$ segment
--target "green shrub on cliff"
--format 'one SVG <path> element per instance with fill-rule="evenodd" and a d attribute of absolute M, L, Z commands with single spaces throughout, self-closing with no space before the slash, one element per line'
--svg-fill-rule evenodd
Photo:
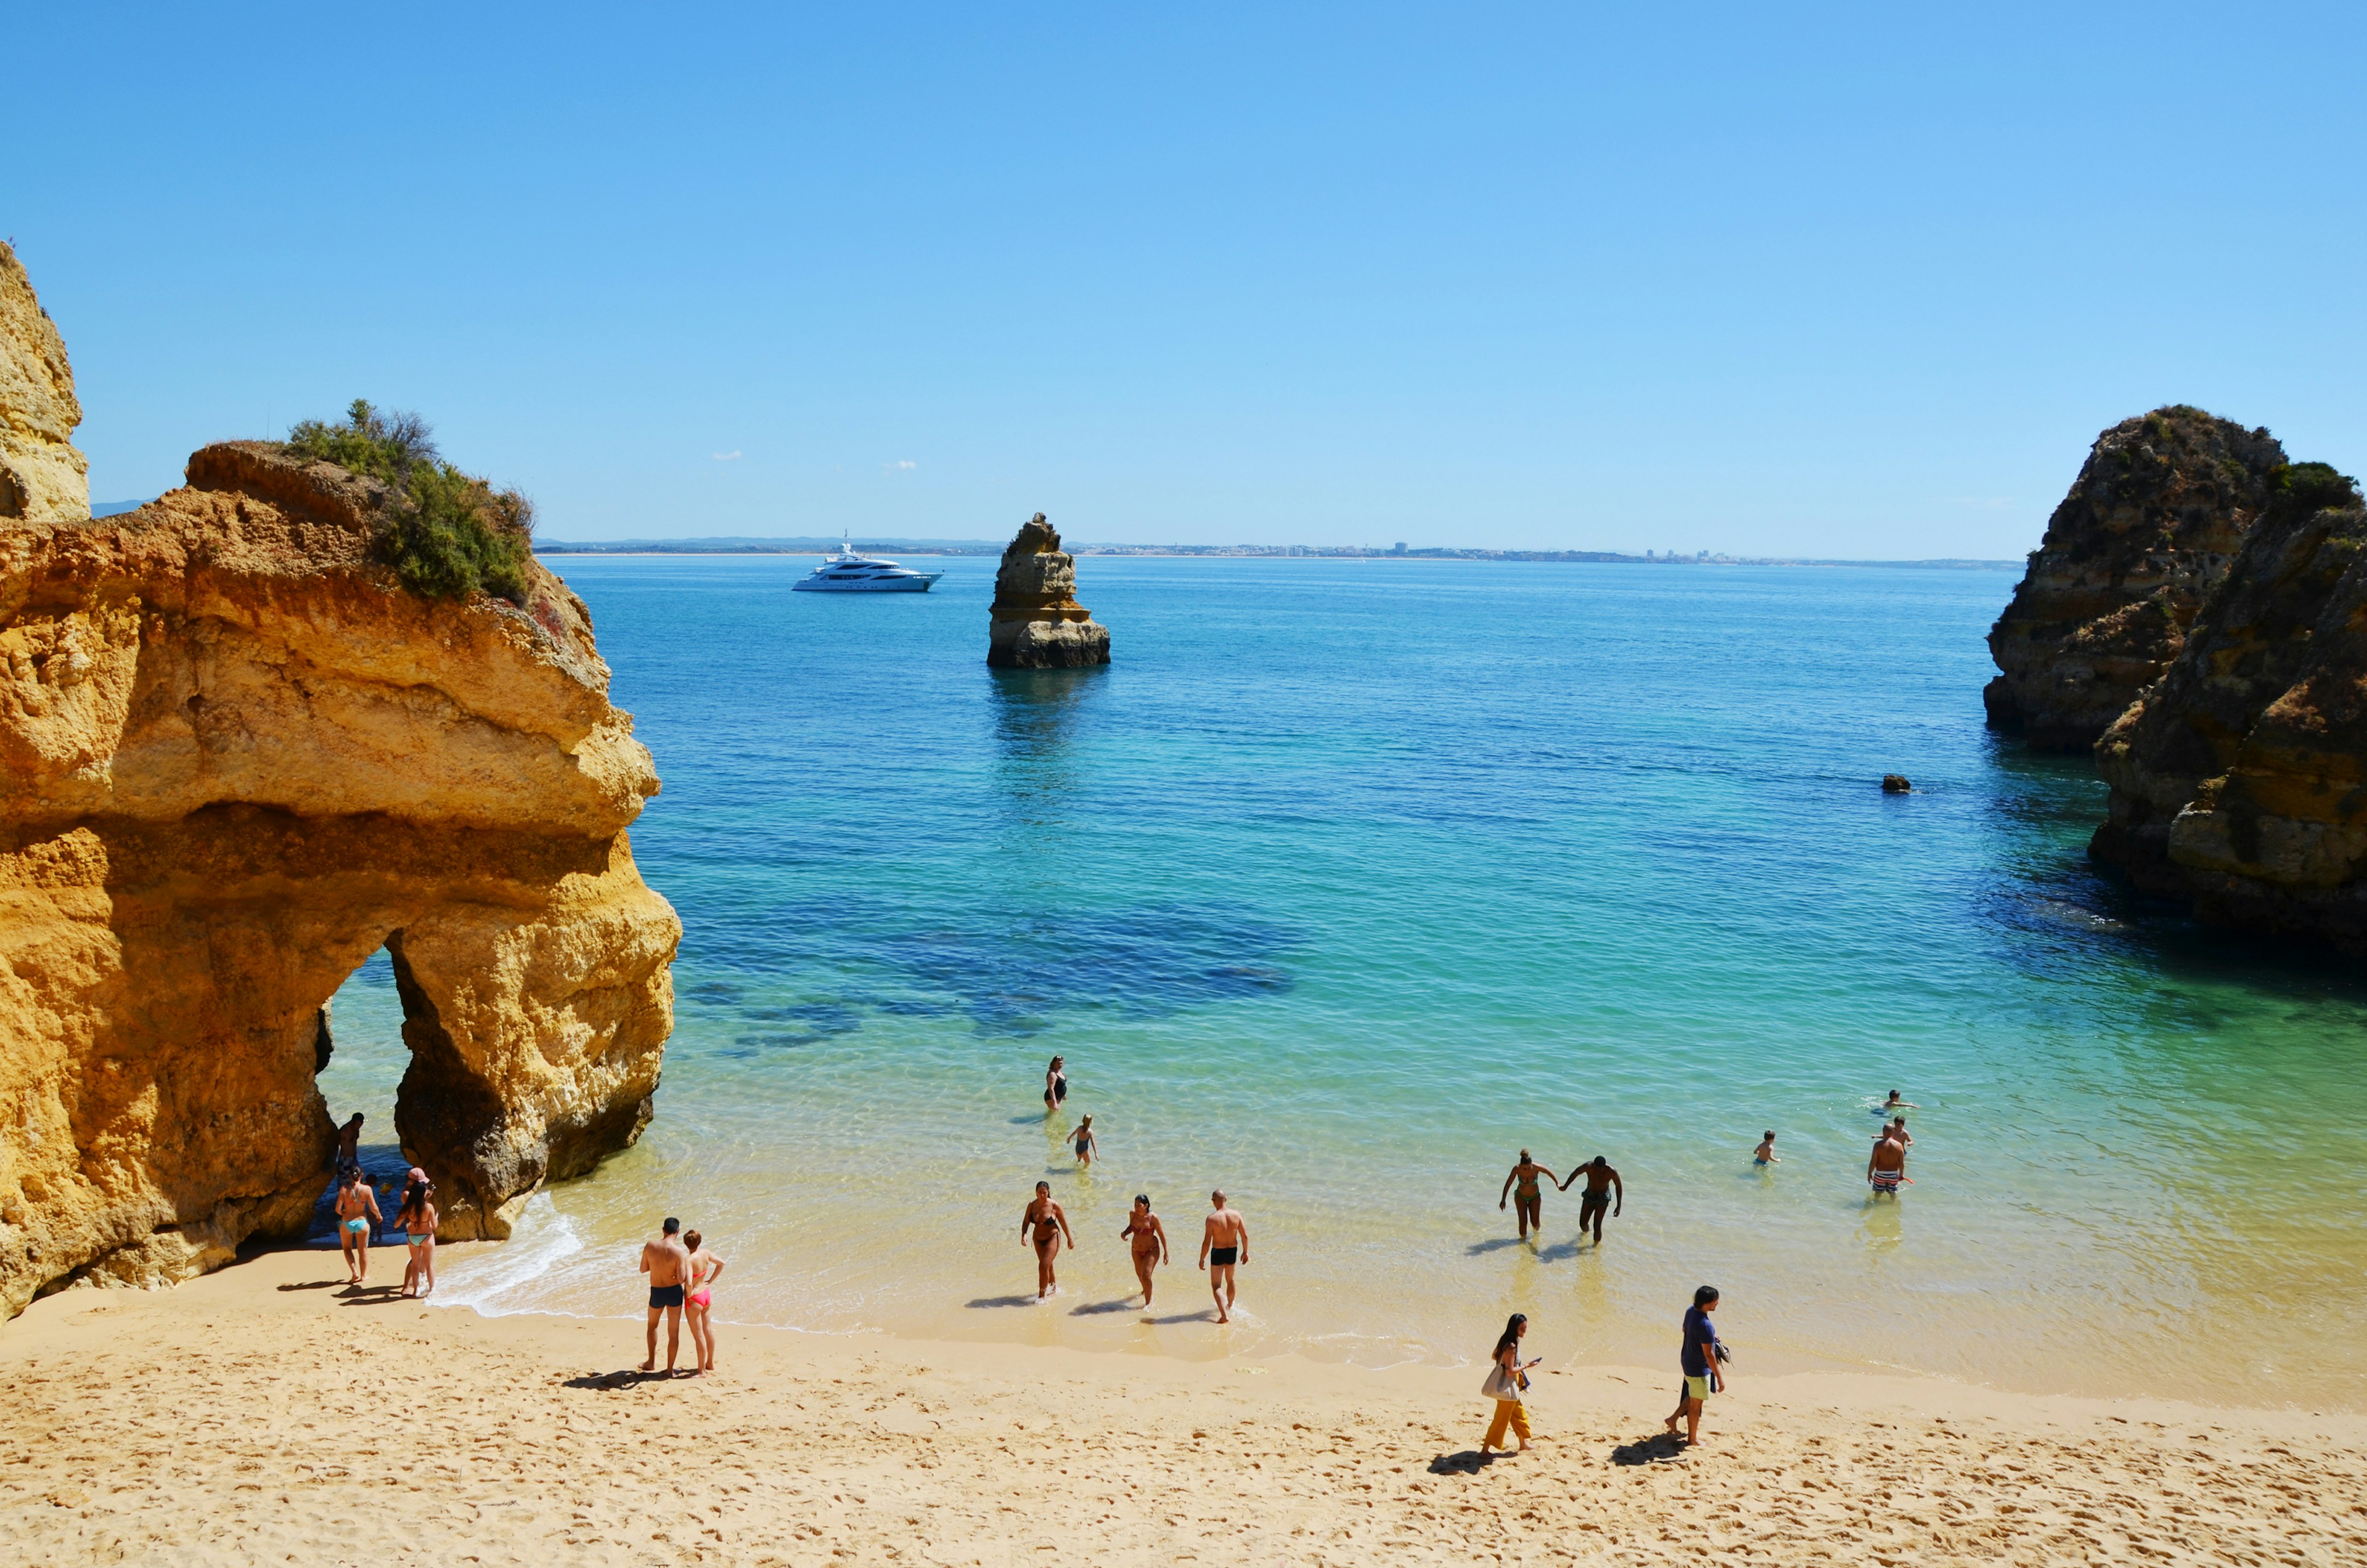
<path fill-rule="evenodd" d="M 531 505 L 516 490 L 496 491 L 484 479 L 466 474 L 442 459 L 432 443 L 430 428 L 414 414 L 379 411 L 364 400 L 354 400 L 342 425 L 307 420 L 291 428 L 285 449 L 293 456 L 333 463 L 356 474 L 382 480 L 393 492 L 379 547 L 407 589 L 426 598 L 462 597 L 478 590 L 523 604 L 531 554 Z"/>
<path fill-rule="evenodd" d="M 2309 515 L 2327 508 L 2349 510 L 2361 508 L 2362 500 L 2357 480 L 2321 461 L 2281 465 L 2271 471 L 2271 511 L 2284 515 Z"/>

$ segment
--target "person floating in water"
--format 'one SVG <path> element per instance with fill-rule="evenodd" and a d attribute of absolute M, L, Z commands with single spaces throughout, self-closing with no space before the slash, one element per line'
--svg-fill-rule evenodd
<path fill-rule="evenodd" d="M 1876 1109 L 1875 1114 L 1893 1112 L 1906 1109 L 1921 1109 L 1919 1104 L 1904 1101 L 1898 1089 L 1890 1090 L 1884 1104 Z"/>
<path fill-rule="evenodd" d="M 1046 1075 L 1044 1097 L 1048 1118 L 1057 1112 L 1068 1093 L 1068 1083 L 1064 1069 L 1064 1057 L 1057 1055 L 1050 1059 Z"/>
<path fill-rule="evenodd" d="M 1092 1114 L 1085 1114 L 1071 1139 L 1076 1158 L 1081 1168 L 1089 1168 L 1097 1151 L 1097 1141 L 1092 1130 L 1093 1119 Z"/>
<path fill-rule="evenodd" d="M 1549 1169 L 1533 1161 L 1530 1151 L 1524 1148 L 1520 1151 L 1519 1159 L 1508 1175 L 1500 1194 L 1500 1212 L 1505 1208 L 1507 1193 L 1517 1201 L 1520 1237 L 1526 1240 L 1533 1227 L 1542 1233 L 1540 1176 L 1548 1181 L 1553 1179 Z M 1517 1180 L 1518 1192 L 1512 1191 Z"/>
<path fill-rule="evenodd" d="M 1155 1267 L 1169 1260 L 1167 1240 L 1162 1224 L 1151 1210 L 1148 1194 L 1138 1194 L 1127 1226 L 1120 1234 L 1120 1240 L 1130 1240 L 1133 1263 L 1141 1288 L 1146 1309 L 1150 1305 L 1153 1287 L 1152 1272 Z"/>
<path fill-rule="evenodd" d="M 1875 1143 L 1870 1155 L 1866 1175 L 1875 1195 L 1897 1196 L 1901 1183 L 1906 1180 L 1906 1146 L 1895 1137 L 1886 1135 Z"/>
<path fill-rule="evenodd" d="M 1048 1181 L 1036 1182 L 1035 1196 L 1024 1213 L 1020 1229 L 1023 1243 L 1034 1246 L 1038 1262 L 1038 1301 L 1048 1298 L 1057 1289 L 1055 1260 L 1064 1237 L 1073 1247 L 1073 1235 L 1070 1233 L 1063 1209 L 1051 1198 Z"/>
<path fill-rule="evenodd" d="M 1579 1228 L 1582 1235 L 1591 1222 L 1594 1240 L 1598 1247 L 1602 1245 L 1603 1219 L 1607 1208 L 1614 1218 L 1624 1207 L 1624 1183 L 1618 1171 L 1610 1166 L 1604 1156 L 1597 1155 L 1592 1160 L 1576 1168 L 1557 1186 L 1563 1190 L 1582 1173 L 1586 1176 L 1587 1183 L 1581 1201 Z"/>
<path fill-rule="evenodd" d="M 1249 1239 L 1244 1217 L 1229 1206 L 1226 1194 L 1220 1189 L 1211 1193 L 1212 1212 L 1206 1219 L 1199 1267 L 1211 1273 L 1211 1286 L 1220 1325 L 1230 1322 L 1229 1312 L 1237 1298 L 1236 1268 L 1248 1264 Z"/>
<path fill-rule="evenodd" d="M 1754 1152 L 1754 1164 L 1763 1168 L 1781 1161 L 1774 1152 L 1775 1133 L 1771 1129 L 1763 1133 L 1762 1140 Z"/>

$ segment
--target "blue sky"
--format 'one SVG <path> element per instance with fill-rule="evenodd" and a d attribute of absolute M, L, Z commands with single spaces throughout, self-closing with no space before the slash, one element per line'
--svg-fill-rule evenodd
<path fill-rule="evenodd" d="M 155 494 L 203 441 L 270 433 L 359 395 L 425 414 L 452 458 L 533 494 L 551 537 L 763 533 L 995 537 L 1040 509 L 1075 540 L 1669 548 L 1874 558 L 2016 555 L 2031 547 L 2100 427 L 2165 400 L 2190 400 L 2277 432 L 2293 454 L 2367 470 L 2365 7 L 2038 6 L 1162 6 L 786 8 L 247 9 L 45 7 L 6 24 L 13 66 L 0 106 L 0 219 L 68 340 L 87 415 L 80 435 L 98 500 Z"/>

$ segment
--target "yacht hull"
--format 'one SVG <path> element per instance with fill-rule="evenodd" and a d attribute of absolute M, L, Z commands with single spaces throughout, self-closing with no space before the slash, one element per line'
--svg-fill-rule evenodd
<path fill-rule="evenodd" d="M 835 581 L 802 580 L 792 585 L 792 591 L 849 593 L 925 592 L 943 573 L 927 573 L 901 577 L 853 581 Z"/>

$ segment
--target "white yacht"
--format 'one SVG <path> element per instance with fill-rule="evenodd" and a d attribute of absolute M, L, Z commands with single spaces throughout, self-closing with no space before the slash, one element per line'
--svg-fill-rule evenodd
<path fill-rule="evenodd" d="M 944 573 L 914 571 L 889 559 L 857 555 L 847 542 L 843 542 L 840 553 L 827 558 L 814 571 L 793 585 L 794 591 L 888 592 L 925 592 Z"/>

